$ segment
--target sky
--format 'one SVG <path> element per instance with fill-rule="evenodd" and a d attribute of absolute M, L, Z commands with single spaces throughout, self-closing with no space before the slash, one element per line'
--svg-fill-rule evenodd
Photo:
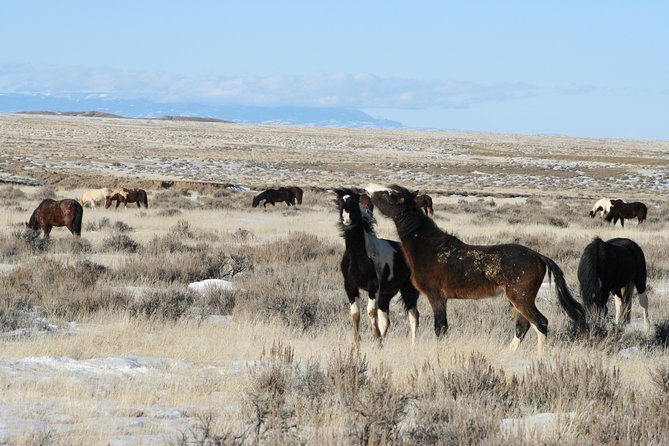
<path fill-rule="evenodd" d="M 113 2 L 24 0 L 3 4 L 0 31 L 0 93 L 101 94 L 124 98 L 144 98 L 156 101 L 231 105 L 343 107 L 360 109 L 374 116 L 400 121 L 408 127 L 506 133 L 551 134 L 669 141 L 669 2 L 663 1 L 413 1 L 203 1 L 175 2 L 165 1 L 117 0 Z"/>

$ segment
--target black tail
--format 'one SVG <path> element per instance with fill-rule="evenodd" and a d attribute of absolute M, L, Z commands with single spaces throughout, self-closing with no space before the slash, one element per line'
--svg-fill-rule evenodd
<path fill-rule="evenodd" d="M 581 297 L 586 308 L 591 309 L 598 298 L 599 288 L 599 278 L 598 265 L 599 251 L 600 247 L 603 242 L 599 237 L 595 237 L 591 243 L 586 246 L 579 262 L 578 269 L 578 277 L 581 293 Z"/>
<path fill-rule="evenodd" d="M 83 208 L 77 201 L 76 212 L 72 223 L 74 234 L 77 236 L 81 236 L 82 223 L 83 213 Z"/>
<path fill-rule="evenodd" d="M 573 298 L 566 284 L 563 273 L 559 266 L 551 259 L 540 254 L 539 256 L 548 268 L 549 278 L 552 273 L 555 281 L 557 291 L 558 299 L 561 305 L 570 318 L 574 321 L 581 332 L 588 332 L 588 325 L 586 319 L 585 311 L 582 305 Z"/>

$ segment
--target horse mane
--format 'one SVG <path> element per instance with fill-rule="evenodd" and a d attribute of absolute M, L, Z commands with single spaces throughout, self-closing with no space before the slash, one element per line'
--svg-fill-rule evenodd
<path fill-rule="evenodd" d="M 588 307 L 593 306 L 593 295 L 597 295 L 600 286 L 599 283 L 598 266 L 600 249 L 603 245 L 603 240 L 599 237 L 595 237 L 591 243 L 586 246 L 578 266 L 578 275 L 581 286 L 581 294 L 584 304 Z"/>
<path fill-rule="evenodd" d="M 402 211 L 395 221 L 399 237 L 404 238 L 416 232 L 422 227 L 426 227 L 439 232 L 445 235 L 450 235 L 438 227 L 431 218 L 428 217 L 417 205 L 415 201 L 415 194 L 407 189 L 395 184 L 389 187 L 404 200 L 405 206 L 400 207 Z"/>

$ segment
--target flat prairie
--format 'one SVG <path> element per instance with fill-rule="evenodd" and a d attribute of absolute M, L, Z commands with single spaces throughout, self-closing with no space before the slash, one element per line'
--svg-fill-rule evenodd
<path fill-rule="evenodd" d="M 549 136 L 246 125 L 224 123 L 6 114 L 0 122 L 0 444 L 124 445 L 147 444 L 490 444 L 664 444 L 669 436 L 669 303 L 669 142 Z M 369 319 L 362 317 L 360 344 L 353 343 L 350 315 L 339 264 L 344 250 L 332 188 L 398 184 L 433 196 L 435 223 L 469 244 L 521 243 L 544 254 L 561 266 L 572 294 L 581 301 L 576 271 L 583 249 L 594 238 L 629 237 L 643 248 L 647 261 L 651 327 L 646 333 L 635 293 L 630 324 L 619 328 L 612 322 L 613 298 L 605 320 L 593 321 L 589 335 L 576 335 L 546 276 L 536 302 L 550 322 L 545 355 L 536 354 L 536 334 L 531 330 L 515 353 L 508 349 L 515 330 L 509 303 L 502 297 L 473 301 L 449 300 L 449 333 L 436 339 L 432 311 L 423 295 L 419 300 L 421 319 L 417 343 L 412 347 L 404 309 L 396 297 L 391 308 L 391 327 L 382 344 L 372 338 Z M 82 238 L 76 239 L 63 227 L 54 228 L 48 240 L 24 226 L 42 198 L 78 198 L 85 190 L 104 187 L 142 188 L 148 192 L 149 207 L 84 207 Z M 644 202 L 648 207 L 647 221 L 626 220 L 624 228 L 588 215 L 594 203 L 602 197 Z M 303 204 L 251 207 L 252 198 L 265 188 L 292 185 L 305 189 Z M 376 214 L 378 235 L 397 240 L 393 222 Z"/>

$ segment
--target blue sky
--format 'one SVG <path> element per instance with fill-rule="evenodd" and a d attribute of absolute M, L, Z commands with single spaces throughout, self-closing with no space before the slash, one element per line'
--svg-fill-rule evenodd
<path fill-rule="evenodd" d="M 119 0 L 113 2 L 24 0 L 3 5 L 0 62 L 0 93 L 106 93 L 115 97 L 216 104 L 330 106 L 359 108 L 375 116 L 402 121 L 406 126 L 495 132 L 556 134 L 669 140 L 669 1 L 617 1 L 346 1 L 200 1 L 180 2 Z"/>

